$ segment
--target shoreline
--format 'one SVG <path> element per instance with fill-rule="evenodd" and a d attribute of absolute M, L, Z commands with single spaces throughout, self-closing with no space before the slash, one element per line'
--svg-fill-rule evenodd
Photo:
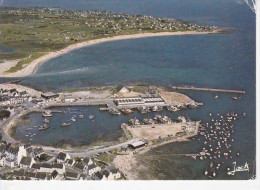
<path fill-rule="evenodd" d="M 183 35 L 194 35 L 209 34 L 213 34 L 221 32 L 221 30 L 217 29 L 217 30 L 210 32 L 185 31 L 183 32 L 167 32 L 149 33 L 133 34 L 127 35 L 123 35 L 111 37 L 96 39 L 78 43 L 70 45 L 67 47 L 61 50 L 53 52 L 46 53 L 46 54 L 34 60 L 25 67 L 17 72 L 13 73 L 3 74 L 6 70 L 0 72 L 0 77 L 7 77 L 5 78 L 14 77 L 23 77 L 33 75 L 36 73 L 43 63 L 57 57 L 75 50 L 78 49 L 89 46 L 94 45 L 101 43 L 110 42 L 120 40 L 134 39 L 152 37 L 166 36 Z M 9 64 L 7 63 L 15 60 L 11 60 L 9 61 L 5 61 L 5 64 Z"/>

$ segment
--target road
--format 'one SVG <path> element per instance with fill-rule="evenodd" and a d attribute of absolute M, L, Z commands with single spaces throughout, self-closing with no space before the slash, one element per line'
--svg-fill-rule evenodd
<path fill-rule="evenodd" d="M 114 149 L 116 148 L 129 146 L 127 145 L 136 141 L 136 139 L 132 139 L 132 140 L 127 141 L 119 144 L 103 148 L 98 149 L 96 150 L 88 151 L 88 150 L 80 152 L 73 152 L 63 151 L 69 154 L 72 158 L 79 157 L 87 157 L 92 156 L 96 154 L 106 152 Z M 58 154 L 58 152 L 55 152 L 51 150 L 45 150 L 45 154 L 46 153 L 53 156 L 57 156 Z"/>

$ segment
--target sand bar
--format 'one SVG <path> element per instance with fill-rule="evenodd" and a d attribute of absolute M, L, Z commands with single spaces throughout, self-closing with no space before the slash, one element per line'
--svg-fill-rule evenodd
<path fill-rule="evenodd" d="M 175 32 L 170 32 L 150 33 L 146 33 L 127 35 L 123 35 L 92 40 L 71 45 L 61 50 L 47 53 L 39 58 L 38 58 L 34 60 L 27 66 L 20 70 L 14 73 L 3 74 L 4 70 L 3 72 L 1 69 L 0 76 L 9 77 L 24 77 L 36 73 L 40 66 L 45 62 L 49 60 L 77 49 L 88 46 L 100 43 L 108 42 L 118 40 L 132 39 L 150 37 L 162 36 L 181 35 L 192 35 L 203 34 L 218 33 L 219 31 L 220 30 L 216 30 L 212 32 L 199 32 L 195 31 Z"/>

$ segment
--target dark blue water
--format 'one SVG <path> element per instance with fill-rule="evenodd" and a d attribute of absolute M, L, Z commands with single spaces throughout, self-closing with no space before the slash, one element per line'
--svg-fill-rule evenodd
<path fill-rule="evenodd" d="M 246 94 L 238 101 L 232 101 L 232 95 L 220 94 L 218 100 L 214 100 L 215 93 L 197 92 L 183 92 L 196 100 L 203 102 L 204 106 L 196 110 L 187 110 L 179 114 L 185 114 L 192 119 L 198 119 L 206 123 L 209 119 L 208 112 L 224 114 L 233 111 L 240 113 L 246 112 L 248 117 L 235 123 L 233 150 L 241 153 L 241 157 L 226 161 L 223 167 L 218 173 L 217 179 L 248 179 L 252 176 L 255 160 L 255 133 L 256 129 L 255 116 L 255 16 L 242 0 L 199 0 L 195 1 L 185 0 L 140 1 L 136 0 L 127 1 L 113 0 L 85 1 L 81 0 L 73 1 L 46 1 L 41 0 L 35 1 L 21 1 L 15 0 L 4 2 L 4 5 L 21 6 L 48 6 L 75 9 L 90 9 L 107 10 L 132 14 L 141 14 L 165 17 L 174 17 L 195 22 L 201 24 L 221 26 L 236 29 L 227 34 L 160 37 L 118 41 L 95 45 L 77 50 L 47 62 L 40 69 L 37 75 L 23 79 L 22 83 L 39 89 L 59 91 L 64 89 L 103 85 L 115 85 L 122 83 L 170 85 L 181 84 L 203 87 L 225 88 L 245 90 Z M 183 158 L 163 156 L 163 161 L 153 168 L 154 173 L 160 173 L 160 179 L 207 179 L 202 172 L 208 165 L 207 161 L 194 160 L 189 158 Z M 146 155 L 150 162 L 155 162 L 157 158 L 152 156 L 156 154 L 174 154 L 180 150 L 199 151 L 202 147 L 201 142 L 193 141 L 184 143 L 175 143 L 161 147 L 147 153 Z M 249 161 L 250 173 L 239 173 L 231 177 L 226 175 L 225 167 L 232 167 L 232 161 L 237 161 L 239 166 Z M 119 122 L 113 121 L 113 125 L 119 127 Z"/>

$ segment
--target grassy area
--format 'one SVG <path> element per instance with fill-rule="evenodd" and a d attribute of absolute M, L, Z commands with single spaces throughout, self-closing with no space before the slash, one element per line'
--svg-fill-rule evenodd
<path fill-rule="evenodd" d="M 107 163 L 111 163 L 113 160 L 112 155 L 105 153 L 100 153 L 99 155 L 95 157 L 95 159 L 100 160 Z"/>
<path fill-rule="evenodd" d="M 0 7 L 0 26 L 1 32 L 0 45 L 13 48 L 16 50 L 10 53 L 0 53 L 0 60 L 7 59 L 7 60 L 22 59 L 15 67 L 11 68 L 8 72 L 15 72 L 21 69 L 33 60 L 37 58 L 44 53 L 60 50 L 72 44 L 85 41 L 107 37 L 148 32 L 150 33 L 163 32 L 190 31 L 213 31 L 213 28 L 186 23 L 175 19 L 147 17 L 147 16 L 119 14 L 102 11 L 75 11 L 57 10 L 45 8 L 37 8 L 21 9 Z M 31 55 L 28 59 L 27 57 Z"/>
<path fill-rule="evenodd" d="M 35 53 L 31 55 L 27 58 L 25 58 L 18 62 L 15 66 L 10 68 L 9 70 L 5 71 L 6 74 L 9 73 L 17 72 L 18 71 L 25 67 L 31 62 L 36 59 L 42 56 L 43 55 L 45 54 L 43 53 Z"/>

